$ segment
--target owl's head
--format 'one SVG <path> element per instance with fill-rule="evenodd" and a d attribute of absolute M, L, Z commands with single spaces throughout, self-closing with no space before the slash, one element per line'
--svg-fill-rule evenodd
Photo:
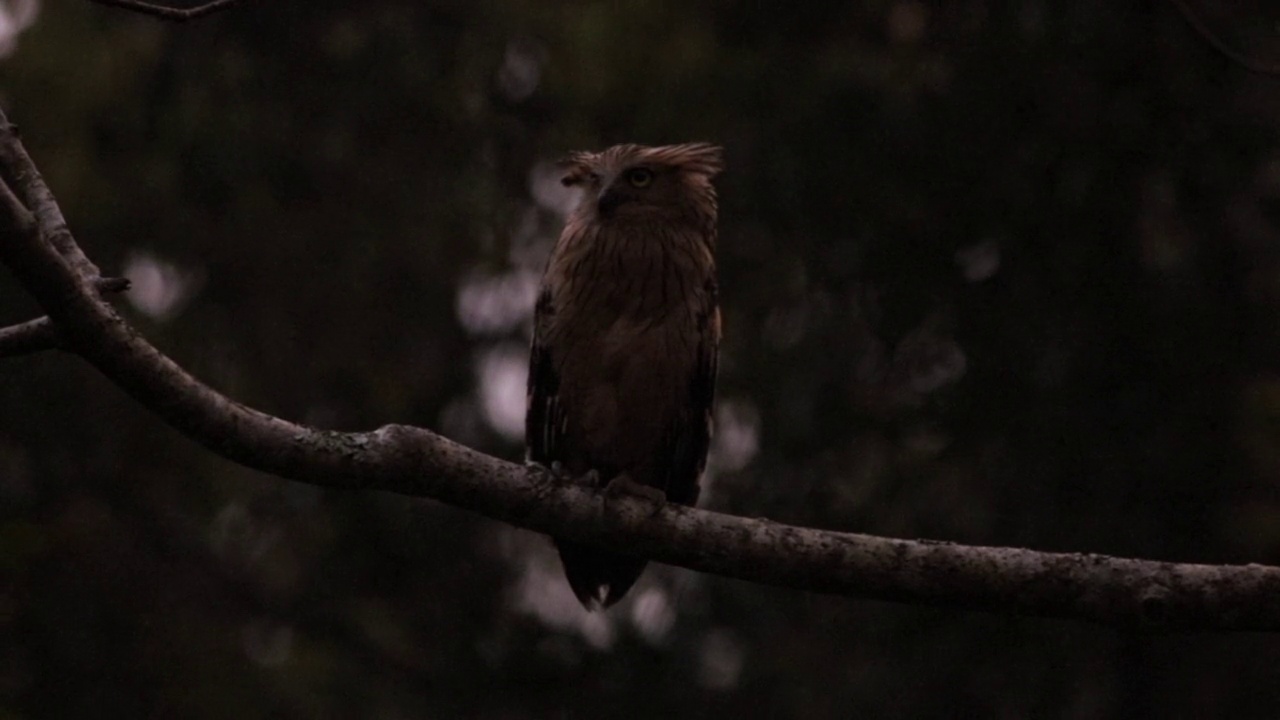
<path fill-rule="evenodd" d="M 710 180 L 722 170 L 722 148 L 706 143 L 683 144 L 651 147 L 629 144 L 617 145 L 597 153 L 575 152 L 559 164 L 565 171 L 562 181 L 563 185 L 582 188 L 583 193 L 577 213 L 604 221 L 652 220 L 656 217 L 671 219 L 685 217 L 694 220 L 714 219 L 716 208 L 715 192 Z"/>

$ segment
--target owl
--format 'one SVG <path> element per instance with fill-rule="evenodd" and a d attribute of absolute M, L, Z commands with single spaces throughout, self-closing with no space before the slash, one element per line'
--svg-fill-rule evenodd
<path fill-rule="evenodd" d="M 712 431 L 712 411 L 720 330 L 715 262 L 717 199 L 712 180 L 722 169 L 721 149 L 703 142 L 655 147 L 621 144 L 596 153 L 578 151 L 562 162 L 564 185 L 580 189 L 581 196 L 550 256 L 537 300 L 528 385 L 526 432 L 528 460 L 612 490 L 650 495 L 690 506 L 696 502 Z M 621 599 L 643 571 L 647 560 L 555 538 L 570 588 L 587 609 L 606 608 Z"/>

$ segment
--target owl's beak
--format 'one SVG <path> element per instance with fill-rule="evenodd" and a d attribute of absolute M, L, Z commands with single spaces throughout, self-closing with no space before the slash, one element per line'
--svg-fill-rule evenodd
<path fill-rule="evenodd" d="M 599 214 L 604 217 L 608 217 L 621 205 L 631 199 L 628 196 L 615 190 L 613 186 L 611 185 L 603 190 L 599 195 L 597 201 L 597 206 Z"/>

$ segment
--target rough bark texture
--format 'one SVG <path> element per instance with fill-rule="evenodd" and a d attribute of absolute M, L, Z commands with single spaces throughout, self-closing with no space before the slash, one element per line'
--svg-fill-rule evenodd
<path fill-rule="evenodd" d="M 55 202 L 7 120 L 0 113 L 0 258 L 50 316 L 0 332 L 0 349 L 55 343 L 85 359 L 164 421 L 215 452 L 238 463 L 284 477 L 335 489 L 378 490 L 434 499 L 525 528 L 697 570 L 760 583 L 824 593 L 1023 615 L 1083 619 L 1113 625 L 1169 629 L 1280 630 L 1280 568 L 1256 565 L 1234 566 L 1196 565 L 887 538 L 809 529 L 666 504 L 658 508 L 635 496 L 606 499 L 599 492 L 555 481 L 540 471 L 484 455 L 424 429 L 392 425 L 367 433 L 337 433 L 298 425 L 243 406 L 200 383 L 148 343 L 100 298 L 97 270 L 76 245 Z"/>

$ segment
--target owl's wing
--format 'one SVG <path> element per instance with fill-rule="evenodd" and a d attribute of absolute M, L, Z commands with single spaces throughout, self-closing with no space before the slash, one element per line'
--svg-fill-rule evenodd
<path fill-rule="evenodd" d="M 720 313 L 718 309 L 715 284 L 712 280 L 705 288 L 703 305 L 697 318 L 696 358 L 689 389 L 687 412 L 678 414 L 668 432 L 671 462 L 667 474 L 665 491 L 669 501 L 691 505 L 696 503 L 700 491 L 699 480 L 704 470 L 713 428 L 713 406 L 718 364 L 718 354 L 721 331 Z"/>
<path fill-rule="evenodd" d="M 562 444 L 565 427 L 559 392 L 560 382 L 546 341 L 547 328 L 552 316 L 555 312 L 549 288 L 544 288 L 540 294 L 535 309 L 534 334 L 531 348 L 530 363 L 527 387 L 527 403 L 526 426 L 527 460 L 548 466 L 555 461 L 563 460 Z"/>

